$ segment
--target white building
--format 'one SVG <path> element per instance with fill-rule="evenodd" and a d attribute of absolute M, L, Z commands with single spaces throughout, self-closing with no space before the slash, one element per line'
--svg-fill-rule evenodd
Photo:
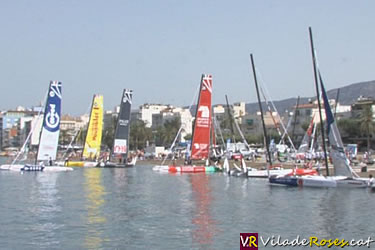
<path fill-rule="evenodd" d="M 189 134 L 192 134 L 192 121 L 193 119 L 190 111 L 191 110 L 178 107 L 174 107 L 170 106 L 157 114 L 153 114 L 152 117 L 152 126 L 155 130 L 158 127 L 163 126 L 166 121 L 172 120 L 177 118 L 180 119 L 181 125 L 181 141 L 183 142 L 185 141 L 184 137 Z"/>
<path fill-rule="evenodd" d="M 158 114 L 164 110 L 173 106 L 168 105 L 156 104 L 144 104 L 140 106 L 139 111 L 139 119 L 140 119 L 145 122 L 147 128 L 148 127 L 152 127 L 153 123 L 153 116 L 154 114 Z"/>

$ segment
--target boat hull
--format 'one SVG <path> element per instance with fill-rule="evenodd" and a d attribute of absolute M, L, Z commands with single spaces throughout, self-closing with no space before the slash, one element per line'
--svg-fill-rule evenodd
<path fill-rule="evenodd" d="M 247 177 L 252 178 L 268 178 L 268 171 L 266 170 L 252 170 L 247 172 Z M 292 170 L 290 169 L 279 169 L 277 170 L 269 170 L 269 172 L 270 176 L 275 175 L 286 175 L 292 172 Z"/>
<path fill-rule="evenodd" d="M 160 165 L 153 167 L 154 172 L 155 171 L 161 172 L 178 173 L 206 173 L 217 172 L 220 170 L 216 167 L 212 166 L 194 166 L 196 165 L 188 166 L 190 165 L 184 166 Z"/>
<path fill-rule="evenodd" d="M 270 176 L 269 181 L 272 184 L 297 187 L 298 185 L 298 178 L 295 176 L 279 176 L 273 175 L 275 176 Z"/>
<path fill-rule="evenodd" d="M 34 171 L 47 172 L 58 172 L 73 171 L 73 168 L 69 167 L 55 166 L 44 166 L 40 165 L 24 164 L 16 164 L 12 165 L 10 164 L 4 164 L 6 165 L 1 165 L 0 168 L 2 170 L 16 171 L 20 172 L 27 171 L 31 171 L 36 172 Z"/>
<path fill-rule="evenodd" d="M 64 162 L 62 166 L 75 167 L 96 167 L 98 163 L 99 162 L 87 161 L 68 161 Z M 57 164 L 60 165 L 62 164 Z"/>

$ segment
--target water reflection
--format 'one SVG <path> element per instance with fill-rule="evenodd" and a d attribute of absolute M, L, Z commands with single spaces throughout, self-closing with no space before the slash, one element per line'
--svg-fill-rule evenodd
<path fill-rule="evenodd" d="M 126 173 L 126 169 L 124 168 L 112 168 L 114 169 L 110 169 L 111 175 L 112 173 L 114 183 L 118 189 L 119 190 L 123 190 L 126 185 L 127 185 L 128 181 L 128 177 Z"/>
<path fill-rule="evenodd" d="M 210 181 L 210 177 L 204 174 L 192 174 L 190 177 L 192 188 L 193 201 L 195 205 L 195 209 L 193 209 L 193 213 L 192 222 L 196 227 L 193 231 L 193 240 L 201 246 L 208 246 L 212 245 L 213 241 L 213 237 L 217 231 L 215 227 L 216 221 L 212 217 L 210 213 L 211 209 L 212 196 L 211 192 Z"/>
<path fill-rule="evenodd" d="M 105 202 L 104 198 L 105 192 L 104 186 L 102 185 L 101 180 L 102 169 L 96 168 L 91 169 L 84 170 L 85 180 L 85 186 L 87 201 L 87 228 L 88 228 L 84 243 L 86 248 L 92 249 L 96 249 L 101 248 L 104 240 L 103 238 L 102 231 L 103 231 L 101 227 L 106 223 L 106 219 L 103 215 L 101 209 Z"/>
<path fill-rule="evenodd" d="M 46 247 L 51 248 L 58 246 L 60 242 L 56 236 L 57 232 L 63 227 L 63 224 L 59 223 L 57 218 L 62 209 L 58 202 L 61 198 L 56 185 L 58 174 L 42 173 L 36 173 L 35 177 L 36 177 L 37 186 L 31 186 L 30 198 L 31 204 L 29 210 L 33 217 L 37 219 L 32 223 L 30 227 L 35 236 L 30 243 L 36 245 L 40 248 Z"/>

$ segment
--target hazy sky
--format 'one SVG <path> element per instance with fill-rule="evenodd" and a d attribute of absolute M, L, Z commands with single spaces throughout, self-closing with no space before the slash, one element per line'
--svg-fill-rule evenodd
<path fill-rule="evenodd" d="M 302 1 L 298 0 L 245 0 L 241 1 L 169 0 L 98 1 L 94 0 L 23 0 L 1 0 L 0 5 L 0 48 L 1 52 L 0 61 L 0 110 L 13 109 L 19 105 L 30 106 L 37 104 L 43 99 L 50 80 L 63 81 L 63 113 L 81 114 L 87 111 L 94 93 L 104 94 L 105 109 L 111 109 L 120 102 L 123 88 L 134 89 L 133 109 L 146 102 L 178 105 L 190 105 L 202 73 L 213 74 L 213 103 L 224 103 L 226 93 L 231 101 L 255 102 L 256 96 L 250 65 L 249 54 L 253 52 L 256 65 L 266 83 L 272 98 L 276 100 L 292 97 L 314 95 L 314 87 L 308 31 L 308 27 L 312 26 L 319 62 L 327 90 L 357 82 L 375 79 L 375 13 L 375 1 L 331 0 Z"/>

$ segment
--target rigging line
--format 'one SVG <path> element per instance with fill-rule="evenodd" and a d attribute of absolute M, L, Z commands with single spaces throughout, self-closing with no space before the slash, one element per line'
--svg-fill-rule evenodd
<path fill-rule="evenodd" d="M 213 116 L 214 117 L 213 122 L 214 120 L 214 126 L 219 132 L 221 141 L 222 141 L 224 147 L 226 146 L 224 140 L 220 126 L 217 124 L 216 118 L 217 117 Z"/>
<path fill-rule="evenodd" d="M 194 95 L 194 96 L 188 109 L 190 113 L 191 107 L 192 107 L 199 92 L 201 84 L 199 83 Z M 180 134 L 182 130 L 183 125 L 182 122 L 176 136 L 173 141 L 172 146 L 171 144 L 170 148 L 171 153 L 173 148 L 174 147 L 178 137 Z M 162 165 L 164 164 L 168 156 L 168 153 L 164 158 L 161 164 Z"/>
<path fill-rule="evenodd" d="M 238 123 L 236 119 L 234 119 L 234 122 L 239 133 L 243 141 L 249 150 L 250 150 L 250 147 L 240 128 Z"/>
<path fill-rule="evenodd" d="M 287 130 L 290 128 L 291 124 L 291 123 L 293 116 L 290 116 L 287 124 L 286 129 Z M 284 131 L 279 143 L 280 146 L 281 142 L 282 141 L 283 141 L 285 137 L 285 136 L 288 134 Z"/>
<path fill-rule="evenodd" d="M 289 142 L 291 144 L 292 148 L 294 151 L 296 150 L 294 145 L 284 125 L 282 120 L 281 119 L 278 111 L 272 100 L 272 98 L 270 98 L 271 105 L 272 105 L 274 110 L 275 110 L 279 117 L 280 123 L 284 131 L 285 132 L 287 133 Z M 266 93 L 268 96 L 269 98 L 270 96 L 270 95 L 266 86 L 266 83 L 263 78 L 261 73 L 260 73 L 258 69 L 256 69 L 257 72 L 260 77 L 260 80 L 263 86 L 265 87 Z M 262 95 L 263 94 L 263 90 L 261 86 Z M 271 115 L 272 117 L 272 114 Z"/>
<path fill-rule="evenodd" d="M 41 117 L 42 110 L 44 110 L 45 104 L 44 105 L 39 111 L 37 116 L 37 120 L 36 120 L 34 128 L 31 130 L 30 131 L 20 151 L 12 162 L 11 165 L 13 165 L 24 152 L 26 148 L 26 146 L 31 137 L 31 136 L 34 132 L 36 128 L 38 123 L 39 123 L 39 120 Z M 45 97 L 44 95 L 44 100 L 48 99 L 47 98 L 48 92 L 49 94 L 49 88 L 46 92 Z M 43 124 L 42 123 L 42 127 L 41 130 L 43 128 Z"/>
<path fill-rule="evenodd" d="M 64 159 L 68 151 L 72 146 L 73 143 L 76 139 L 79 133 L 81 132 L 82 128 L 81 128 L 77 130 L 75 134 L 72 138 L 67 148 L 64 152 L 61 158 Z M 92 105 L 90 104 L 87 109 L 85 113 L 85 114 L 90 112 L 91 111 L 91 107 Z M 89 120 L 88 123 L 90 122 Z"/>

